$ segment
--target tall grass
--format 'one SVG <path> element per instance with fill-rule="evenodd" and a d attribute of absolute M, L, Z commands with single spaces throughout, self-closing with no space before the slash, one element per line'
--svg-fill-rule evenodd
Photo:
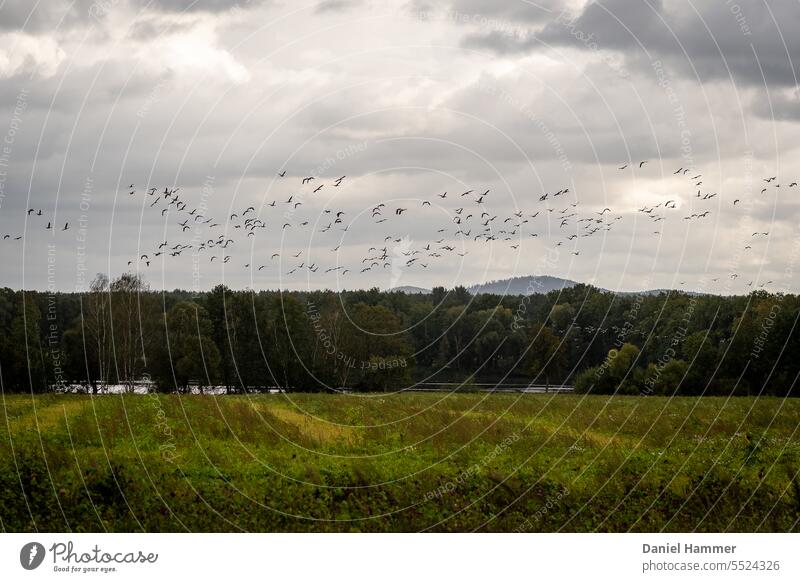
<path fill-rule="evenodd" d="M 375 396 L 313 394 L 209 397 L 191 396 L 4 396 L 0 413 L 0 524 L 4 531 L 630 531 L 795 531 L 800 517 L 800 488 L 796 469 L 800 464 L 800 402 L 768 398 L 649 398 L 555 395 L 406 393 Z"/>

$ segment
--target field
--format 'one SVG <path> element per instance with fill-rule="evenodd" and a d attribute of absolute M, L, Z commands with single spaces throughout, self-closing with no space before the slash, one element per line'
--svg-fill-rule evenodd
<path fill-rule="evenodd" d="M 800 441 L 800 401 L 774 398 L 656 398 L 555 395 L 409 393 L 377 396 L 310 394 L 243 396 L 2 396 L 0 426 L 0 525 L 4 531 L 788 531 L 800 530 Z"/>

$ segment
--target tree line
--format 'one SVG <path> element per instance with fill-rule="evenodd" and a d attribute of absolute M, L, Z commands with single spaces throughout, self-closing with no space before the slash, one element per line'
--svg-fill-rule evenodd
<path fill-rule="evenodd" d="M 112 384 L 132 388 L 145 381 L 156 390 L 184 392 L 223 385 L 230 393 L 278 388 L 293 391 L 321 391 L 344 388 L 363 391 L 397 390 L 419 383 L 457 382 L 466 388 L 478 383 L 571 384 L 580 392 L 656 395 L 708 395 L 753 394 L 794 395 L 800 366 L 797 324 L 800 307 L 798 296 L 755 291 L 746 296 L 693 295 L 674 291 L 651 295 L 610 293 L 587 285 L 531 296 L 471 295 L 464 287 L 434 289 L 425 295 L 373 290 L 293 292 L 234 290 L 220 285 L 207 292 L 152 291 L 141 277 L 126 273 L 113 280 L 98 274 L 86 293 L 54 293 L 0 289 L 0 380 L 3 390 L 41 392 L 79 387 L 96 394 Z"/>

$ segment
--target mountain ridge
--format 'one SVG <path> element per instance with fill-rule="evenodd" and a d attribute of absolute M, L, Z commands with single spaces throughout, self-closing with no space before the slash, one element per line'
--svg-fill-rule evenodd
<path fill-rule="evenodd" d="M 528 275 L 488 281 L 484 283 L 475 284 L 465 287 L 470 294 L 524 295 L 545 294 L 554 291 L 570 288 L 582 284 L 576 281 L 548 275 Z M 638 291 L 614 291 L 602 288 L 597 288 L 602 291 L 624 295 L 643 295 L 648 296 L 679 291 L 691 295 L 701 295 L 701 292 L 661 288 Z M 388 290 L 410 294 L 430 294 L 432 289 L 411 285 L 406 285 L 388 289 Z"/>

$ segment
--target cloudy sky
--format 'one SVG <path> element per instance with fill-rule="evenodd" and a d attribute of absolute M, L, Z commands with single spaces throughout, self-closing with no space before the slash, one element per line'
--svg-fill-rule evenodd
<path fill-rule="evenodd" d="M 800 56 L 800 6 L 796 2 L 645 0 L 448 0 L 327 0 L 305 3 L 276 0 L 0 0 L 0 229 L 3 263 L 0 286 L 82 290 L 97 271 L 114 276 L 138 268 L 154 288 L 206 289 L 220 282 L 239 288 L 342 288 L 468 284 L 528 274 L 549 274 L 622 290 L 673 287 L 737 294 L 762 285 L 773 290 L 799 290 L 800 228 L 799 180 L 800 109 L 795 62 Z M 164 205 L 146 191 L 176 186 L 187 211 L 160 213 Z M 229 218 L 250 206 L 267 227 L 250 237 Z M 407 254 L 430 245 L 456 248 L 406 267 Z M 385 245 L 389 266 L 360 273 L 363 259 Z M 481 211 L 499 217 L 489 225 L 496 240 L 474 240 Z M 163 241 L 194 246 L 177 257 L 153 255 Z M 196 208 L 221 226 L 191 221 L 184 232 L 185 213 Z M 194 250 L 221 234 L 234 241 L 225 249 Z M 472 234 L 464 239 L 453 219 L 472 212 Z M 586 221 L 606 209 L 600 230 L 586 237 Z M 518 212 L 529 221 L 521 226 L 501 222 Z M 490 191 L 481 207 L 466 190 Z M 382 203 L 385 222 L 377 223 L 371 209 Z M 339 210 L 343 221 L 322 232 Z"/>

